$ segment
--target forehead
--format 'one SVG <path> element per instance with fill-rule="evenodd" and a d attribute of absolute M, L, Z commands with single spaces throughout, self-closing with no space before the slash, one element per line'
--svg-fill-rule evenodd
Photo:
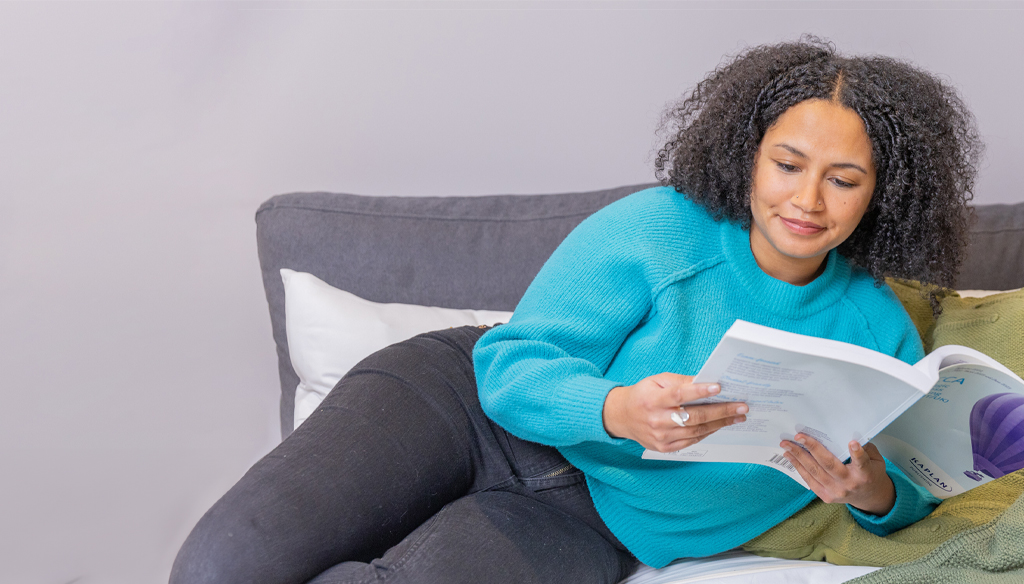
<path fill-rule="evenodd" d="M 833 156 L 854 157 L 863 162 L 871 160 L 871 143 L 866 131 L 864 123 L 858 114 L 851 109 L 836 103 L 818 99 L 801 102 L 786 110 L 766 132 L 761 143 L 762 148 L 775 146 L 781 142 L 812 156 Z"/>

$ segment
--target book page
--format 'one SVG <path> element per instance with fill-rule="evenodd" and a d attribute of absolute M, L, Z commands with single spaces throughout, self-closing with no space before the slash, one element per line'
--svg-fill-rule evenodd
<path fill-rule="evenodd" d="M 718 382 L 723 389 L 719 395 L 693 403 L 743 401 L 750 407 L 746 422 L 721 429 L 695 445 L 675 453 L 644 452 L 643 458 L 711 462 L 742 462 L 766 465 L 786 474 L 805 487 L 805 483 L 782 456 L 781 441 L 802 432 L 814 437 L 842 461 L 849 457 L 848 444 L 852 439 L 865 443 L 925 393 L 933 385 L 929 378 L 909 365 L 880 354 L 884 359 L 871 358 L 867 364 L 849 361 L 859 353 L 849 348 L 874 353 L 861 347 L 799 335 L 737 321 L 719 344 L 695 378 L 695 382 Z M 802 337 L 797 343 L 791 337 Z"/>
<path fill-rule="evenodd" d="M 1014 373 L 1001 364 L 990 357 L 974 349 L 957 345 L 945 345 L 934 350 L 913 367 L 927 374 L 936 375 L 939 370 L 959 364 L 969 364 L 984 365 L 1000 371 L 1012 377 L 1017 377 Z"/>
<path fill-rule="evenodd" d="M 947 498 L 1024 467 L 1024 381 L 1004 368 L 967 362 L 940 369 L 938 381 L 928 394 L 877 436 L 873 441 L 882 453 L 909 477 L 939 498 Z"/>

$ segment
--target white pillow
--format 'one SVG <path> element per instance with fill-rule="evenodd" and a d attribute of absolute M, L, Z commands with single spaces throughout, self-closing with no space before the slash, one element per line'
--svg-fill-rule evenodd
<path fill-rule="evenodd" d="M 295 393 L 294 424 L 296 428 L 311 414 L 344 374 L 365 357 L 382 348 L 424 332 L 466 325 L 491 324 L 508 321 L 512 313 L 486 310 L 464 310 L 393 303 L 385 304 L 372 302 L 331 286 L 311 274 L 282 268 L 280 272 L 284 284 L 286 332 L 292 365 L 300 380 Z"/>

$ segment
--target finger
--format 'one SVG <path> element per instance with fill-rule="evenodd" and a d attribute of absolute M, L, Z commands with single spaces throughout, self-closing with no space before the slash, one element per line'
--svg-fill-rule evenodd
<path fill-rule="evenodd" d="M 696 443 L 722 428 L 731 425 L 742 422 L 746 420 L 746 416 L 737 416 L 727 419 L 719 420 L 697 426 L 686 426 L 675 431 L 668 442 L 667 447 L 672 451 L 681 449 Z"/>
<path fill-rule="evenodd" d="M 687 427 L 691 427 L 705 424 L 721 420 L 729 420 L 737 416 L 741 416 L 747 413 L 749 409 L 745 403 L 741 402 L 730 402 L 726 403 L 720 403 L 686 406 L 682 407 L 689 416 L 685 423 Z"/>
<path fill-rule="evenodd" d="M 671 420 L 668 415 L 662 413 L 660 419 L 651 422 L 650 427 L 645 440 L 638 440 L 641 444 L 650 449 L 660 452 L 669 452 L 679 450 L 698 441 L 709 434 L 732 422 L 732 420 L 720 420 L 712 423 L 692 426 L 688 425 L 680 426 Z"/>
<path fill-rule="evenodd" d="M 693 377 L 667 372 L 663 372 L 646 378 L 663 388 L 674 389 L 678 387 L 691 384 Z"/>
<path fill-rule="evenodd" d="M 871 462 L 870 457 L 863 447 L 860 446 L 859 442 L 854 440 L 849 443 L 849 447 L 851 462 L 849 464 L 859 471 L 866 471 Z"/>
<path fill-rule="evenodd" d="M 816 475 L 796 457 L 793 451 L 787 451 L 784 455 L 791 463 L 810 489 L 820 498 L 824 501 L 828 502 L 832 500 L 832 494 L 827 487 L 819 481 Z M 802 450 L 797 447 L 793 447 L 797 450 Z M 813 457 L 809 460 L 813 461 Z"/>
<path fill-rule="evenodd" d="M 837 478 L 841 478 L 845 475 L 846 469 L 844 464 L 833 454 L 819 442 L 811 436 L 802 433 L 798 433 L 795 437 L 795 441 L 804 447 L 811 457 L 813 457 L 820 467 L 830 475 Z"/>
<path fill-rule="evenodd" d="M 720 384 L 714 383 L 701 383 L 695 384 L 688 381 L 684 382 L 680 380 L 667 387 L 668 391 L 664 394 L 664 401 L 663 405 L 666 407 L 677 407 L 681 404 L 718 395 L 721 389 Z M 679 378 L 684 378 L 684 376 L 675 376 Z"/>
<path fill-rule="evenodd" d="M 722 428 L 733 423 L 731 419 L 729 420 L 720 420 L 706 424 L 695 426 L 678 427 L 673 429 L 666 434 L 664 442 L 667 446 L 674 447 L 676 442 L 684 442 L 689 441 L 694 443 Z"/>
<path fill-rule="evenodd" d="M 863 450 L 868 456 L 869 461 L 873 461 L 882 462 L 884 465 L 885 460 L 882 454 L 878 450 L 873 443 L 869 443 L 864 445 Z"/>
<path fill-rule="evenodd" d="M 740 415 L 715 420 L 701 424 L 691 426 L 689 421 L 685 427 L 676 430 L 676 434 L 684 438 L 699 437 L 705 437 L 725 427 L 746 421 L 746 416 Z"/>
<path fill-rule="evenodd" d="M 787 458 L 795 463 L 799 463 L 805 470 L 810 475 L 819 483 L 828 488 L 836 482 L 836 477 L 814 456 L 799 444 L 791 441 L 783 441 L 781 445 L 787 452 Z"/>
<path fill-rule="evenodd" d="M 698 438 L 691 438 L 673 441 L 665 445 L 663 452 L 677 452 L 683 450 L 700 442 L 701 438 L 697 437 Z"/>

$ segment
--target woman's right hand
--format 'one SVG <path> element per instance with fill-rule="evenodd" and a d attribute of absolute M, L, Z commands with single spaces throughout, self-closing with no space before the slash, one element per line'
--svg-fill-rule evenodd
<path fill-rule="evenodd" d="M 669 373 L 661 373 L 644 379 L 632 386 L 621 386 L 613 388 L 606 398 L 603 409 L 604 426 L 610 436 L 634 440 L 646 448 L 659 452 L 674 452 L 694 444 L 723 427 L 745 421 L 748 408 L 743 402 L 731 402 L 686 406 L 685 411 L 689 416 L 684 426 L 679 426 L 673 419 L 672 413 L 681 413 L 680 404 L 715 395 L 721 390 L 718 384 L 692 384 L 693 377 Z"/>

